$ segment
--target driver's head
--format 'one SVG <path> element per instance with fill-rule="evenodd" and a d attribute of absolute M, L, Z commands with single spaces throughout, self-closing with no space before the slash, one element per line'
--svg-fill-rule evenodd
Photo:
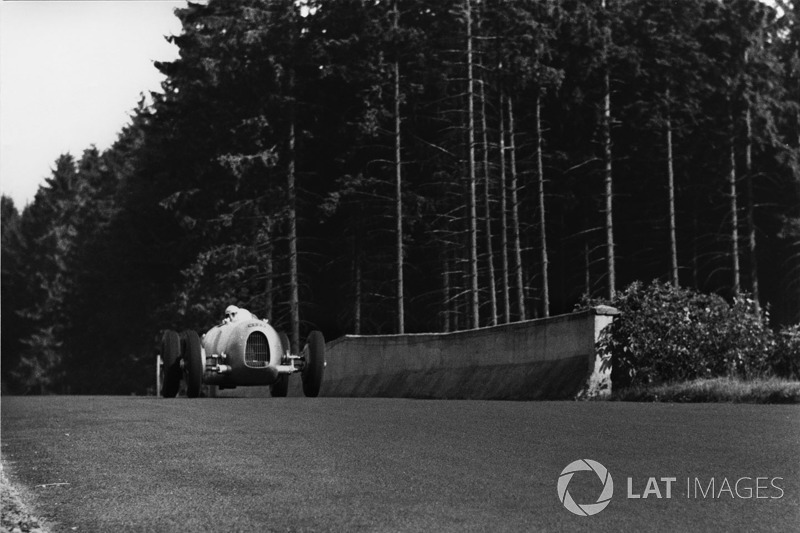
<path fill-rule="evenodd" d="M 233 305 L 229 305 L 225 310 L 225 317 L 231 320 L 233 320 L 240 309 L 237 306 Z"/>

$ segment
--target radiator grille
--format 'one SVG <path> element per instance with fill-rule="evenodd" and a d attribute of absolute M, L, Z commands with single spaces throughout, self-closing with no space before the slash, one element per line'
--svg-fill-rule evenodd
<path fill-rule="evenodd" d="M 250 334 L 247 340 L 245 356 L 245 365 L 250 367 L 261 368 L 268 366 L 269 362 L 269 348 L 267 338 L 264 333 L 256 331 Z"/>

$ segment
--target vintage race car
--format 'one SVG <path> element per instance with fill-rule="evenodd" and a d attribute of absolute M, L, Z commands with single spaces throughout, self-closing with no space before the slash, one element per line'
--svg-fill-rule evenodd
<path fill-rule="evenodd" d="M 187 330 L 179 334 L 172 330 L 165 331 L 162 336 L 157 361 L 157 382 L 161 395 L 166 398 L 174 398 L 180 390 L 181 380 L 185 381 L 186 395 L 192 399 L 200 396 L 203 383 L 221 389 L 242 386 L 270 386 L 272 396 L 281 397 L 287 395 L 290 374 L 300 373 L 305 396 L 316 397 L 319 393 L 325 366 L 325 342 L 321 331 L 312 331 L 308 337 L 306 345 L 300 354 L 291 354 L 288 337 L 282 333 L 278 333 L 267 321 L 255 318 L 224 323 L 210 329 L 201 339 L 195 331 Z"/>

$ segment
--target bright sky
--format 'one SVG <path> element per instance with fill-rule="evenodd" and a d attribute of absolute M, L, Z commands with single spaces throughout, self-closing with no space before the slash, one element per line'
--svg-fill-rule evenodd
<path fill-rule="evenodd" d="M 1 0 L 0 5 L 0 192 L 11 197 L 19 210 L 32 201 L 38 188 L 51 173 L 55 161 L 61 154 L 70 153 L 77 158 L 94 143 L 101 151 L 111 146 L 138 102 L 140 93 L 159 90 L 163 78 L 153 65 L 153 60 L 168 61 L 177 58 L 177 48 L 165 40 L 164 35 L 179 35 L 181 26 L 172 10 L 186 5 L 185 1 L 170 0 L 86 1 L 56 0 L 13 1 Z"/>

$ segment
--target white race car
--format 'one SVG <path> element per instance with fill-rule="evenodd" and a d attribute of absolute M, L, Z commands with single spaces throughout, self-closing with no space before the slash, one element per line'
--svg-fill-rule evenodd
<path fill-rule="evenodd" d="M 200 396 L 202 384 L 215 386 L 221 389 L 243 386 L 271 386 L 271 396 L 282 397 L 287 395 L 290 374 L 301 373 L 304 396 L 318 397 L 325 366 L 325 342 L 321 331 L 312 331 L 308 337 L 306 345 L 300 354 L 291 354 L 288 337 L 283 333 L 279 333 L 266 321 L 255 318 L 226 322 L 212 328 L 201 339 L 195 331 L 187 330 L 179 334 L 172 330 L 165 331 L 161 339 L 160 350 L 157 360 L 157 382 L 161 395 L 166 398 L 174 398 L 179 392 L 181 379 L 185 380 L 187 397 L 194 398 Z"/>

